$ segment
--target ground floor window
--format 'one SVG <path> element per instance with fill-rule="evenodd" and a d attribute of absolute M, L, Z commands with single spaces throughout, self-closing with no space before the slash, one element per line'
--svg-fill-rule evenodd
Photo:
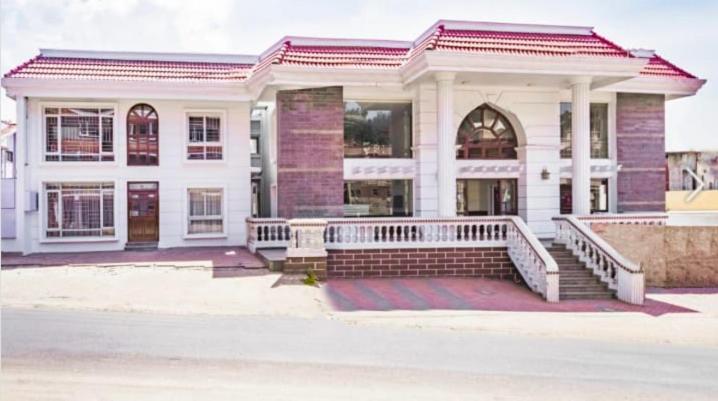
<path fill-rule="evenodd" d="M 103 237 L 115 235 L 114 216 L 114 183 L 46 183 L 45 188 L 45 229 L 46 237 L 51 238 L 76 237 Z"/>
<path fill-rule="evenodd" d="M 349 217 L 382 217 L 393 216 L 400 217 L 413 215 L 412 194 L 412 180 L 352 180 L 344 182 L 344 216 Z"/>
<path fill-rule="evenodd" d="M 505 215 L 518 215 L 517 198 L 517 179 L 459 179 L 457 182 L 457 215 L 468 216 Z"/>
<path fill-rule="evenodd" d="M 191 235 L 196 234 L 220 234 L 224 232 L 223 188 L 191 188 L 187 190 L 188 208 L 188 228 L 187 233 Z"/>
<path fill-rule="evenodd" d="M 608 179 L 592 179 L 591 182 L 590 196 L 591 202 L 591 213 L 595 213 L 608 212 Z M 560 190 L 560 210 L 561 214 L 572 214 L 572 188 L 571 179 L 561 179 Z"/>

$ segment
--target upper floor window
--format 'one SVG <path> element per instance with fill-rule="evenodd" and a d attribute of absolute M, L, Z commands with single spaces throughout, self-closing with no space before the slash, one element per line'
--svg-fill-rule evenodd
<path fill-rule="evenodd" d="M 516 147 L 518 146 L 516 134 L 512 126 L 506 117 L 488 105 L 484 104 L 473 110 L 462 122 L 459 127 L 457 141 L 458 148 L 457 153 L 457 159 L 517 159 Z"/>
<path fill-rule="evenodd" d="M 187 114 L 187 130 L 188 134 L 187 155 L 187 160 L 223 160 L 223 143 L 224 137 L 222 115 L 218 113 L 197 113 L 193 112 Z"/>
<path fill-rule="evenodd" d="M 45 148 L 44 156 L 46 161 L 114 161 L 113 137 L 114 117 L 114 110 L 110 108 L 69 107 L 65 108 L 59 107 L 45 107 L 43 111 L 44 115 L 44 130 Z"/>
<path fill-rule="evenodd" d="M 412 158 L 411 148 L 412 144 L 412 103 L 357 102 L 353 101 L 345 102 L 344 127 L 344 156 L 348 158 Z"/>
<path fill-rule="evenodd" d="M 154 108 L 146 104 L 138 104 L 133 107 L 128 114 L 127 121 L 127 161 L 128 165 L 158 165 L 158 159 L 159 146 L 158 139 L 159 121 L 158 116 Z"/>
<path fill-rule="evenodd" d="M 608 158 L 608 104 L 602 103 L 590 103 L 590 128 L 591 158 Z M 561 147 L 561 158 L 571 158 L 572 151 L 571 146 L 571 134 L 572 130 L 571 109 L 571 103 L 560 103 Z"/>

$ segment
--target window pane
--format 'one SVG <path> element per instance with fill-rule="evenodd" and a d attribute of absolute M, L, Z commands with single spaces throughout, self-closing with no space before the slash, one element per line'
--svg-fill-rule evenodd
<path fill-rule="evenodd" d="M 189 142 L 204 142 L 204 117 L 189 117 Z"/>
<path fill-rule="evenodd" d="M 608 158 L 608 104 L 591 104 L 590 111 L 591 158 Z"/>
<path fill-rule="evenodd" d="M 204 157 L 208 160 L 221 160 L 222 158 L 222 147 L 220 146 L 207 146 L 206 149 L 206 157 Z"/>
<path fill-rule="evenodd" d="M 590 192 L 591 200 L 591 213 L 602 212 L 608 212 L 608 179 L 591 179 L 591 187 Z M 560 214 L 572 214 L 572 179 L 561 179 L 560 190 Z"/>
<path fill-rule="evenodd" d="M 216 117 L 206 117 L 206 142 L 220 142 L 220 118 Z"/>
<path fill-rule="evenodd" d="M 53 153 L 58 152 L 58 121 L 57 117 L 46 117 L 46 153 Z"/>
<path fill-rule="evenodd" d="M 103 195 L 102 199 L 103 203 L 103 227 L 114 227 L 114 196 L 113 192 L 107 191 L 103 191 Z"/>
<path fill-rule="evenodd" d="M 360 102 L 345 102 L 344 131 L 344 157 L 403 158 L 412 158 L 411 148 L 412 144 L 412 122 L 411 118 L 412 110 L 411 103 L 382 103 Z"/>
<path fill-rule="evenodd" d="M 189 146 L 188 149 L 188 159 L 191 160 L 203 160 L 204 158 L 204 151 L 205 147 L 203 146 Z"/>
<path fill-rule="evenodd" d="M 102 117 L 102 151 L 105 152 L 112 152 L 113 148 L 113 119 L 109 117 Z"/>
<path fill-rule="evenodd" d="M 560 152 L 561 158 L 571 158 L 571 103 L 560 103 L 560 124 L 561 146 L 561 150 Z"/>
<path fill-rule="evenodd" d="M 189 190 L 189 216 L 205 216 L 204 199 L 203 192 L 200 190 Z"/>
<path fill-rule="evenodd" d="M 591 148 L 591 158 L 608 158 L 608 105 L 604 103 L 590 103 L 590 126 Z M 561 103 L 560 115 L 561 137 L 561 158 L 571 158 L 572 153 L 571 146 L 572 121 L 571 118 L 571 103 Z"/>
<path fill-rule="evenodd" d="M 59 228 L 58 216 L 59 214 L 59 194 L 56 192 L 47 192 L 47 228 Z"/>
<path fill-rule="evenodd" d="M 217 190 L 213 191 L 209 191 L 205 193 L 206 201 L 206 208 L 205 213 L 209 216 L 222 216 L 222 199 L 221 192 Z"/>
<path fill-rule="evenodd" d="M 205 220 L 196 220 L 190 221 L 188 229 L 188 234 L 196 234 L 219 233 L 223 233 L 223 223 L 221 219 L 207 219 Z"/>
<path fill-rule="evenodd" d="M 367 180 L 365 181 L 345 181 L 344 186 L 344 216 L 349 217 L 376 216 L 410 216 L 413 214 L 412 203 L 412 180 Z"/>

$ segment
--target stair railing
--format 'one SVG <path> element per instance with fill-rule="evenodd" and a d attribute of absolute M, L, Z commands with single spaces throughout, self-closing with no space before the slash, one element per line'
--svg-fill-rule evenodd
<path fill-rule="evenodd" d="M 556 242 L 563 244 L 603 281 L 608 284 L 609 288 L 615 291 L 618 299 L 628 303 L 642 305 L 644 301 L 645 290 L 644 279 L 644 273 L 640 265 L 629 260 L 624 257 L 604 240 L 583 223 L 576 216 L 561 216 L 553 218 L 556 225 Z"/>
<path fill-rule="evenodd" d="M 512 224 L 508 225 L 507 240 L 508 254 L 514 264 L 521 274 L 529 288 L 541 294 L 549 302 L 559 302 L 559 269 L 557 263 L 521 218 L 516 216 L 511 216 Z"/>

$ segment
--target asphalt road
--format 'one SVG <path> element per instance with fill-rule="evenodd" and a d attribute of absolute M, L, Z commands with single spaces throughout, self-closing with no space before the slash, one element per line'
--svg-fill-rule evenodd
<path fill-rule="evenodd" d="M 495 399 L 499 400 L 528 399 L 573 400 L 593 399 L 708 400 L 718 395 L 718 349 L 680 346 L 619 343 L 489 334 L 476 332 L 352 325 L 328 319 L 302 319 L 278 317 L 197 316 L 58 310 L 29 310 L 2 309 L 2 400 L 91 399 L 165 400 L 266 399 L 274 400 L 401 399 Z"/>

